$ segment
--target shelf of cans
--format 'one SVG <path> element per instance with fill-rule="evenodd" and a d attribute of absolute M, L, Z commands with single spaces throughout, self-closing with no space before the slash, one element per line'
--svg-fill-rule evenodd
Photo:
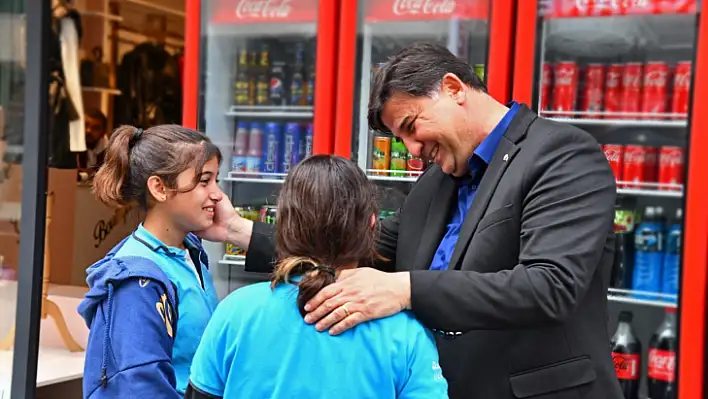
<path fill-rule="evenodd" d="M 661 61 L 616 63 L 591 63 L 582 65 L 574 61 L 559 61 L 554 63 L 548 62 L 543 63 L 540 94 L 540 115 L 546 117 L 576 124 L 581 124 L 686 128 L 691 85 L 692 61 L 680 61 L 674 64 Z"/>
<path fill-rule="evenodd" d="M 311 123 L 290 122 L 286 123 L 272 122 L 251 122 L 239 121 L 236 125 L 231 171 L 224 180 L 240 182 L 271 183 L 282 183 L 290 168 L 312 154 L 312 144 L 313 136 Z"/>
<path fill-rule="evenodd" d="M 676 146 L 668 146 L 656 147 L 645 145 L 637 145 L 603 144 L 602 148 L 615 176 L 619 194 L 679 198 L 683 197 L 684 152 L 683 148 Z"/>

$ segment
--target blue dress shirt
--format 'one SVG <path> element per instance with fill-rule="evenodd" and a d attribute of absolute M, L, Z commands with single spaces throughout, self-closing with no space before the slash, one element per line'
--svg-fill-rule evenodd
<path fill-rule="evenodd" d="M 456 210 L 447 226 L 447 230 L 437 249 L 429 270 L 446 270 L 459 236 L 462 225 L 475 196 L 477 189 L 502 137 L 506 132 L 514 116 L 521 106 L 515 102 L 511 102 L 509 110 L 497 125 L 480 144 L 475 150 L 472 156 L 468 161 L 469 171 L 469 176 L 459 179 L 459 184 Z"/>

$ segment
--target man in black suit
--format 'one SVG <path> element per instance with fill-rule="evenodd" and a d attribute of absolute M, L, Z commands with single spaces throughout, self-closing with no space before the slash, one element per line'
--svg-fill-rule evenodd
<path fill-rule="evenodd" d="M 513 103 L 506 106 L 492 99 L 470 66 L 442 47 L 422 44 L 402 50 L 376 73 L 369 104 L 369 124 L 375 130 L 392 133 L 403 140 L 412 155 L 432 159 L 436 163 L 421 176 L 396 215 L 382 222 L 378 250 L 388 261 L 366 268 L 342 272 L 337 282 L 323 289 L 308 305 L 307 321 L 335 335 L 364 321 L 410 309 L 420 321 L 436 333 L 443 372 L 449 383 L 451 398 L 482 398 L 613 399 L 622 397 L 611 359 L 607 321 L 607 291 L 613 256 L 613 212 L 616 193 L 614 177 L 596 139 L 578 128 L 542 119 L 524 105 Z M 248 247 L 247 270 L 270 271 L 273 254 L 271 226 L 246 221 L 222 212 L 220 233 L 211 236 Z"/>

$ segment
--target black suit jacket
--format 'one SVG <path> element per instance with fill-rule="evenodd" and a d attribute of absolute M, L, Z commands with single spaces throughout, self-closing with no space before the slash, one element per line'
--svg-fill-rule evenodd
<path fill-rule="evenodd" d="M 447 271 L 427 271 L 456 204 L 457 188 L 456 181 L 434 165 L 421 176 L 396 215 L 382 222 L 379 249 L 382 255 L 392 261 L 375 266 L 386 271 L 410 271 L 412 310 L 420 321 L 435 331 L 443 372 L 449 383 L 451 398 L 489 398 L 622 399 L 611 358 L 608 332 L 607 291 L 612 264 L 614 241 L 613 225 L 616 190 L 614 177 L 597 141 L 587 133 L 574 127 L 539 118 L 528 108 L 522 106 L 499 144 L 464 222 Z M 269 271 L 272 257 L 272 227 L 256 224 L 247 259 L 247 270 Z"/>

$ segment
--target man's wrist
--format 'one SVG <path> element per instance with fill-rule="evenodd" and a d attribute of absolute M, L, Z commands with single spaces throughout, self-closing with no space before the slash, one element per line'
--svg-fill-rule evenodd
<path fill-rule="evenodd" d="M 402 310 L 411 310 L 411 295 L 410 272 L 399 272 L 395 274 L 399 282 L 400 291 L 399 292 L 399 300 Z"/>
<path fill-rule="evenodd" d="M 240 217 L 235 217 L 227 224 L 227 236 L 226 240 L 227 242 L 245 250 L 247 250 L 249 245 L 253 229 L 253 221 Z"/>

